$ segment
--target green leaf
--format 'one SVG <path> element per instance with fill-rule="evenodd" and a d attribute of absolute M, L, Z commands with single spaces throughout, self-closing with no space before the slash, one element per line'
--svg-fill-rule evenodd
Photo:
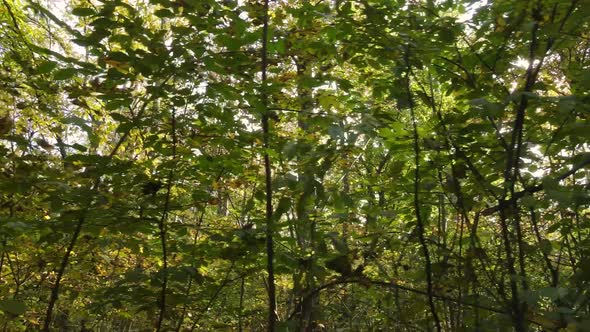
<path fill-rule="evenodd" d="M 71 78 L 76 74 L 77 70 L 78 69 L 72 68 L 66 68 L 58 70 L 54 74 L 54 79 L 57 80 L 66 80 Z"/>
<path fill-rule="evenodd" d="M 21 301 L 17 300 L 10 299 L 0 300 L 0 310 L 15 315 L 20 315 L 24 314 L 27 310 L 27 307 L 25 303 Z"/>
<path fill-rule="evenodd" d="M 106 106 L 105 106 L 107 110 L 114 110 L 119 109 L 122 107 L 126 107 L 130 105 L 131 100 L 127 99 L 110 99 L 106 104 Z M 128 121 L 130 120 L 125 120 Z"/>
<path fill-rule="evenodd" d="M 522 205 L 526 207 L 533 208 L 536 206 L 536 201 L 534 197 L 530 195 L 524 195 L 526 196 L 522 197 L 520 201 Z"/>
<path fill-rule="evenodd" d="M 318 100 L 321 107 L 325 109 L 329 109 L 333 106 L 337 106 L 338 105 L 338 101 L 337 97 L 333 95 L 323 94 L 318 97 Z"/>
<path fill-rule="evenodd" d="M 62 123 L 67 124 L 72 124 L 76 125 L 81 128 L 87 132 L 92 132 L 92 128 L 87 124 L 87 121 L 79 117 L 75 116 L 69 116 L 71 117 L 67 117 L 62 120 Z"/>
<path fill-rule="evenodd" d="M 548 227 L 547 231 L 548 233 L 552 233 L 558 231 L 563 225 L 563 223 L 559 222 L 555 222 Z"/>
<path fill-rule="evenodd" d="M 165 9 L 160 9 L 154 12 L 155 17 L 156 16 L 162 18 L 171 18 L 175 17 L 175 15 L 172 11 Z"/>
<path fill-rule="evenodd" d="M 568 291 L 568 290 L 564 288 L 560 288 L 548 287 L 546 288 L 542 288 L 538 290 L 538 294 L 541 296 L 551 298 L 549 299 L 555 300 L 567 295 Z"/>
<path fill-rule="evenodd" d="M 291 206 L 291 199 L 288 197 L 282 197 L 280 200 L 278 205 L 275 211 L 273 216 L 275 220 L 279 220 L 284 213 L 288 212 Z"/>
<path fill-rule="evenodd" d="M 272 44 L 273 48 L 274 49 L 270 51 L 275 51 L 280 54 L 285 54 L 286 50 L 286 43 L 284 39 L 278 39 L 276 43 Z"/>
<path fill-rule="evenodd" d="M 128 282 L 133 283 L 141 281 L 146 279 L 146 276 L 141 269 L 135 269 L 130 271 L 125 274 L 125 281 Z"/>
<path fill-rule="evenodd" d="M 350 261 L 347 255 L 340 255 L 328 260 L 325 262 L 325 266 L 330 269 L 339 273 L 344 276 L 349 275 L 352 273 L 352 266 Z"/>
<path fill-rule="evenodd" d="M 542 252 L 546 254 L 550 254 L 552 250 L 552 245 L 550 240 L 546 239 L 542 239 L 539 244 L 539 246 Z"/>
<path fill-rule="evenodd" d="M 78 143 L 76 143 L 70 146 L 77 150 L 82 152 L 86 152 L 88 149 L 84 146 Z"/>
<path fill-rule="evenodd" d="M 57 63 L 53 61 L 45 61 L 37 67 L 37 73 L 39 74 L 43 74 L 51 72 L 51 71 L 57 67 Z"/>
<path fill-rule="evenodd" d="M 113 119 L 114 120 L 118 122 L 129 122 L 129 119 L 125 116 L 119 113 L 115 112 L 111 112 L 110 115 Z"/>
<path fill-rule="evenodd" d="M 549 197 L 563 205 L 567 205 L 571 204 L 572 200 L 572 195 L 571 191 L 567 190 L 564 188 L 560 188 L 558 189 L 546 189 L 545 191 L 548 196 Z"/>
<path fill-rule="evenodd" d="M 86 17 L 95 15 L 96 13 L 92 8 L 82 7 L 77 7 L 72 10 L 72 14 L 76 16 Z"/>
<path fill-rule="evenodd" d="M 300 327 L 300 323 L 299 320 L 288 320 L 284 321 L 281 321 L 277 323 L 277 331 L 280 332 L 291 332 L 298 331 L 300 330 L 299 325 Z"/>

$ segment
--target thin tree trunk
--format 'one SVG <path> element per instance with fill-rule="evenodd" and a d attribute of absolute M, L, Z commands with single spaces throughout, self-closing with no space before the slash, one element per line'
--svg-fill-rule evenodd
<path fill-rule="evenodd" d="M 243 304 L 245 289 L 245 277 L 243 276 L 241 280 L 240 291 L 239 309 L 238 326 L 238 330 L 239 332 L 243 332 Z"/>
<path fill-rule="evenodd" d="M 71 239 L 64 255 L 57 273 L 55 282 L 52 288 L 50 297 L 45 317 L 44 324 L 42 331 L 45 332 L 49 332 L 52 320 L 53 312 L 56 301 L 58 300 L 60 284 L 67 266 L 69 262 L 69 258 L 74 247 L 80 234 L 83 225 L 85 221 L 85 217 L 80 217 L 77 224 Z"/>
<path fill-rule="evenodd" d="M 159 303 L 160 310 L 156 328 L 156 332 L 161 330 L 166 311 L 166 295 L 168 283 L 168 265 L 167 242 L 167 221 L 169 210 L 171 192 L 175 167 L 173 164 L 173 169 L 170 170 L 168 180 L 162 216 L 158 223 L 159 233 L 162 251 L 162 257 L 163 265 L 162 269 L 163 273 Z M 176 148 L 177 144 L 175 111 L 173 108 L 171 121 L 172 127 L 171 131 L 172 137 L 172 160 L 176 160 Z"/>
<path fill-rule="evenodd" d="M 406 89 L 413 129 L 414 152 L 415 156 L 414 199 L 414 207 L 417 224 L 417 229 L 419 241 L 421 245 L 423 254 L 425 261 L 425 271 L 426 275 L 428 300 L 431 313 L 437 332 L 441 332 L 442 331 L 439 317 L 437 313 L 434 301 L 434 296 L 432 276 L 432 267 L 429 250 L 425 238 L 425 229 L 424 220 L 422 219 L 419 194 L 420 186 L 420 151 L 418 130 L 413 101 L 410 85 L 410 75 L 411 69 L 409 61 L 409 48 L 405 54 L 405 60 L 407 68 L 405 77 Z"/>
<path fill-rule="evenodd" d="M 261 97 L 264 110 L 262 117 L 263 140 L 265 149 L 264 156 L 265 180 L 266 208 L 266 248 L 267 262 L 268 284 L 267 291 L 269 300 L 268 303 L 268 331 L 273 332 L 275 331 L 277 319 L 276 304 L 276 290 L 274 272 L 274 247 L 273 234 L 274 230 L 272 196 L 272 172 L 270 158 L 268 151 L 270 145 L 269 124 L 268 96 L 266 83 L 268 62 L 267 56 L 269 9 L 269 0 L 264 0 L 263 19 L 262 47 L 261 52 L 261 66 L 262 86 Z"/>

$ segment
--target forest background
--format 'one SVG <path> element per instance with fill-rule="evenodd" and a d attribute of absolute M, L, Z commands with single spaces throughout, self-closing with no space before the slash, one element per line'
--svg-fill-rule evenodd
<path fill-rule="evenodd" d="M 590 3 L 586 0 L 353 0 L 277 1 L 233 0 L 1 0 L 0 5 L 0 326 L 3 331 L 213 331 L 590 331 L 590 197 L 589 193 L 590 135 Z"/>

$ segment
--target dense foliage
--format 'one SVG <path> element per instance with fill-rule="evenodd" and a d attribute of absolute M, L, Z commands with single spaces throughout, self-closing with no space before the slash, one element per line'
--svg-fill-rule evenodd
<path fill-rule="evenodd" d="M 315 1 L 209 0 L 1 0 L 0 9 L 0 325 L 3 331 L 189 331 L 228 330 L 251 331 L 590 331 L 590 4 L 585 0 L 319 0 Z"/>

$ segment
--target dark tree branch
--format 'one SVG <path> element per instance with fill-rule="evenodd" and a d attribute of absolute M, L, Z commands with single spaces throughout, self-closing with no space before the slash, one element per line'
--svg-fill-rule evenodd
<path fill-rule="evenodd" d="M 269 299 L 268 306 L 268 332 L 275 332 L 277 319 L 276 304 L 276 290 L 274 274 L 274 247 L 273 234 L 274 230 L 272 196 L 272 172 L 270 158 L 268 151 L 270 145 L 269 122 L 270 113 L 268 107 L 268 98 L 266 82 L 267 78 L 268 58 L 267 50 L 268 42 L 269 0 L 264 0 L 262 37 L 261 60 L 261 90 L 261 100 L 264 108 L 264 112 L 262 116 L 263 140 L 265 150 L 264 155 L 265 183 L 266 209 L 266 248 L 267 262 L 268 284 L 267 290 Z"/>
<path fill-rule="evenodd" d="M 409 60 L 409 46 L 404 55 L 405 64 L 407 68 L 405 76 L 406 91 L 408 100 L 413 130 L 414 159 L 415 163 L 414 186 L 414 207 L 417 226 L 417 231 L 423 254 L 425 261 L 425 271 L 427 284 L 427 288 L 430 310 L 434 321 L 435 327 L 438 332 L 442 331 L 440 320 L 437 313 L 433 293 L 432 266 L 428 246 L 425 237 L 425 227 L 421 212 L 419 192 L 421 179 L 420 168 L 420 152 L 419 137 L 416 117 L 414 107 L 414 103 L 410 85 L 411 73 L 411 66 Z"/>
<path fill-rule="evenodd" d="M 85 221 L 85 217 L 81 216 L 78 220 L 74 232 L 63 257 L 56 275 L 56 280 L 52 287 L 49 301 L 46 312 L 43 329 L 42 332 L 50 332 L 50 326 L 52 321 L 53 311 L 55 305 L 57 301 L 59 296 L 60 284 L 66 269 L 69 262 L 69 258 L 74 248 L 82 229 L 82 227 Z"/>
<path fill-rule="evenodd" d="M 173 184 L 174 170 L 175 164 L 169 173 L 163 210 L 161 218 L 158 223 L 159 233 L 162 251 L 163 272 L 160 297 L 159 302 L 160 311 L 156 328 L 156 332 L 161 330 L 166 310 L 166 295 L 168 283 L 168 266 L 167 243 L 167 222 L 170 206 L 170 200 L 172 185 Z M 172 160 L 175 161 L 176 157 L 177 138 L 176 129 L 176 124 L 175 109 L 173 109 L 171 123 L 172 127 L 171 131 L 172 137 Z"/>
<path fill-rule="evenodd" d="M 337 279 L 319 286 L 308 293 L 306 297 L 314 296 L 324 290 L 332 288 L 339 285 L 354 284 L 358 284 L 367 286 L 371 285 L 401 290 L 420 295 L 429 296 L 428 291 L 423 290 L 403 285 L 400 284 L 394 281 L 384 281 L 374 280 L 361 276 L 355 276 L 349 275 L 337 278 Z M 435 293 L 431 296 L 436 299 L 459 304 L 469 307 L 483 310 L 503 315 L 510 316 L 510 313 L 500 308 L 497 308 L 470 302 L 446 295 L 438 294 Z M 536 325 L 543 326 L 544 324 L 531 318 L 525 318 L 526 321 Z"/>
<path fill-rule="evenodd" d="M 540 191 L 544 190 L 543 184 L 539 184 L 519 192 L 514 193 L 513 197 L 509 199 L 505 199 L 500 202 L 506 204 L 511 204 L 511 202 L 519 199 L 527 195 L 530 195 Z M 581 161 L 572 167 L 569 171 L 565 172 L 556 179 L 557 181 L 561 181 L 574 174 L 581 169 L 590 163 L 590 154 Z M 481 212 L 483 216 L 487 216 L 499 211 L 500 211 L 500 204 L 490 207 L 486 209 Z"/>

